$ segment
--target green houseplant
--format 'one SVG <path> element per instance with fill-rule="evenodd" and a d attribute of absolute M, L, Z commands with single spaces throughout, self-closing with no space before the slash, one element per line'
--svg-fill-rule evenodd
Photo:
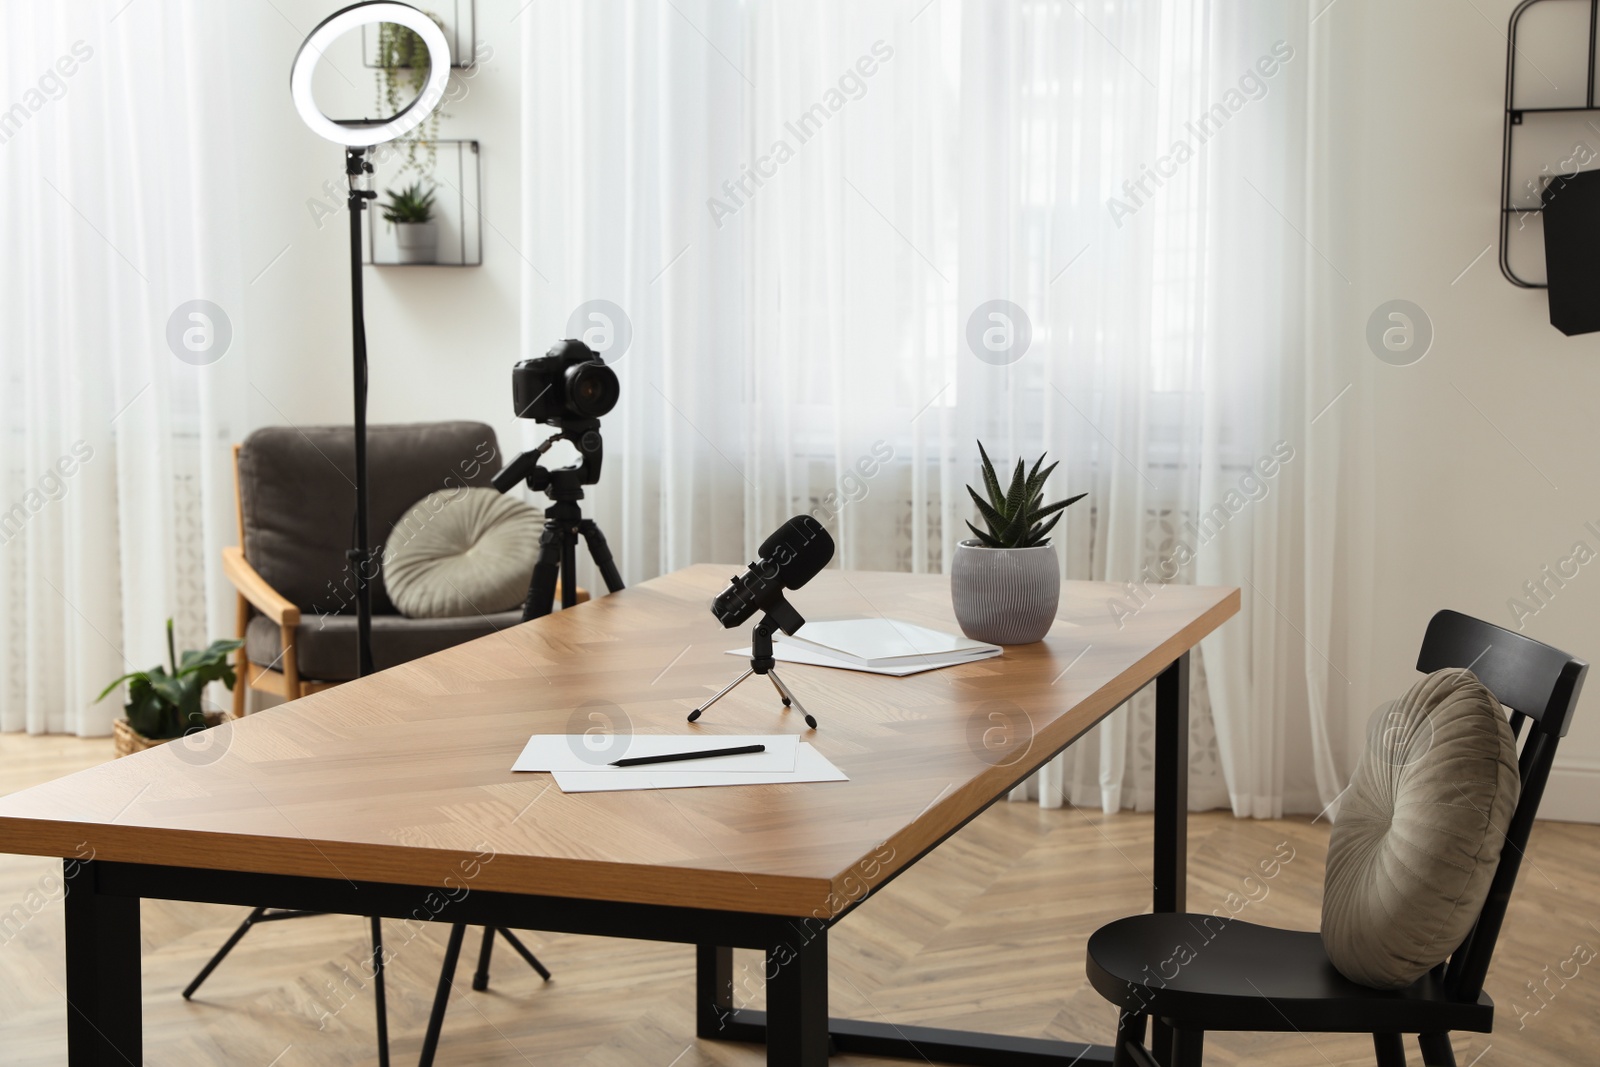
<path fill-rule="evenodd" d="M 415 181 L 399 192 L 392 189 L 386 190 L 389 200 L 379 206 L 385 220 L 395 227 L 399 261 L 403 263 L 431 263 L 436 261 L 438 237 L 433 214 L 435 189 L 424 190 L 421 181 Z"/>
<path fill-rule="evenodd" d="M 208 726 L 201 702 L 202 693 L 208 682 L 219 681 L 231 690 L 237 680 L 229 656 L 244 644 L 238 640 L 218 640 L 202 651 L 185 650 L 180 658 L 176 655 L 172 620 L 168 618 L 166 626 L 168 663 L 121 676 L 109 684 L 95 700 L 100 701 L 127 682 L 126 718 L 128 725 L 147 741 L 159 741 L 180 737 L 194 729 Z"/>
<path fill-rule="evenodd" d="M 421 36 L 406 26 L 395 23 L 380 23 L 378 30 L 377 59 L 377 115 L 394 116 L 425 87 L 431 67 L 429 53 Z M 436 162 L 439 122 L 446 115 L 437 107 L 420 127 L 398 139 L 395 146 L 404 148 L 406 159 L 401 171 L 416 170 L 419 174 L 431 172 Z M 431 12 L 423 12 L 444 30 L 442 21 Z"/>
<path fill-rule="evenodd" d="M 1046 456 L 1042 454 L 1029 470 L 1019 457 L 1008 486 L 1002 486 L 993 462 L 979 441 L 984 493 L 967 486 L 985 528 L 966 522 L 975 537 L 959 542 L 952 564 L 952 598 L 958 622 L 967 637 L 997 644 L 1019 644 L 1040 640 L 1048 631 L 1059 603 L 1060 583 L 1059 562 L 1049 536 L 1065 509 L 1085 496 L 1081 494 L 1045 505 L 1042 489 L 1057 465 L 1043 466 Z"/>

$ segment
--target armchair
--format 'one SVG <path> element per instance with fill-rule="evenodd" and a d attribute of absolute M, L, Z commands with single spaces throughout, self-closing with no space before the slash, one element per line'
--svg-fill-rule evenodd
<path fill-rule="evenodd" d="M 223 550 L 223 573 L 237 590 L 238 636 L 246 642 L 238 653 L 233 715 L 244 714 L 247 687 L 292 700 L 356 677 L 356 617 L 354 613 L 354 578 L 344 554 L 352 544 L 354 440 L 350 427 L 270 427 L 256 431 L 233 449 L 240 546 Z M 377 542 L 374 558 L 382 560 L 382 546 L 408 508 L 428 493 L 462 486 L 487 487 L 503 462 L 493 428 L 477 421 L 370 426 L 368 430 L 371 529 Z M 412 619 L 399 614 L 386 593 L 380 568 L 372 583 L 374 664 L 381 670 L 520 623 L 520 609 L 448 619 Z"/>

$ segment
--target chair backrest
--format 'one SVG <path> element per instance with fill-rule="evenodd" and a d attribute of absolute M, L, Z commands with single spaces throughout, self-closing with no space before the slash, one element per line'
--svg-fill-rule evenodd
<path fill-rule="evenodd" d="M 353 578 L 345 554 L 355 543 L 354 436 L 351 426 L 334 427 L 269 427 L 253 432 L 237 450 L 237 479 L 242 548 L 246 559 L 279 592 L 308 613 L 353 614 Z M 463 486 L 484 487 L 503 464 L 494 429 L 478 421 L 368 426 L 369 528 L 375 555 L 406 510 L 429 493 Z M 379 573 L 372 582 L 374 613 L 394 614 Z"/>
<path fill-rule="evenodd" d="M 1532 726 L 1519 758 L 1520 797 L 1509 827 L 1489 893 L 1475 926 L 1447 963 L 1444 982 L 1451 996 L 1465 1001 L 1478 999 L 1560 739 L 1566 735 L 1589 665 L 1553 647 L 1495 625 L 1446 609 L 1430 620 L 1416 667 L 1425 673 L 1451 668 L 1469 669 L 1511 713 L 1513 735 L 1519 737 L 1525 723 Z"/>

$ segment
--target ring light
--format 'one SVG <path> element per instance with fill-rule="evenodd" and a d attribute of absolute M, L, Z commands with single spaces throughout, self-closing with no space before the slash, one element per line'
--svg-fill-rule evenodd
<path fill-rule="evenodd" d="M 432 19 L 411 5 L 385 0 L 352 4 L 328 17 L 313 30 L 298 50 L 291 72 L 291 91 L 297 109 L 304 122 L 319 136 L 348 147 L 368 147 L 392 140 L 419 126 L 442 100 L 451 67 L 449 45 L 441 29 Z M 425 45 L 431 62 L 427 83 L 411 103 L 389 119 L 332 120 L 318 109 L 312 94 L 312 75 L 318 61 L 334 40 L 351 30 L 378 23 L 397 23 L 417 33 Z"/>

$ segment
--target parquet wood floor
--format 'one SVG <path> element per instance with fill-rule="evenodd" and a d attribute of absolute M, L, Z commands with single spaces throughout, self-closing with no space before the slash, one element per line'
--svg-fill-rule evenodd
<path fill-rule="evenodd" d="M 1083 979 L 1083 943 L 1097 924 L 1148 906 L 1150 817 L 1002 803 L 989 810 L 851 916 L 833 935 L 831 999 L 834 1014 L 1103 1042 L 1110 1040 L 1115 1015 Z M 363 920 L 330 916 L 272 924 L 253 931 L 190 1004 L 177 993 L 243 916 L 241 908 L 147 901 L 143 909 L 146 1062 L 158 1067 L 223 1064 L 287 1067 L 375 1063 L 371 992 L 362 981 Z M 556 974 L 547 985 L 502 946 L 488 993 L 469 990 L 476 938 L 468 941 L 439 1056 L 440 1065 L 599 1067 L 754 1067 L 764 1061 L 757 1047 L 696 1041 L 692 1023 L 693 951 L 688 947 L 531 932 L 524 939 Z M 1497 1033 L 1456 1038 L 1460 1064 L 1559 1067 L 1600 1062 L 1600 827 L 1541 822 L 1536 829 L 1488 985 L 1497 1005 Z M 1222 812 L 1191 816 L 1189 910 L 1221 909 L 1258 922 L 1313 929 L 1318 921 L 1327 826 L 1299 820 L 1237 821 Z M 59 861 L 0 855 L 0 1061 L 9 1067 L 62 1064 L 66 1034 Z M 1208 1034 L 1206 1063 L 1330 1067 L 1373 1063 L 1370 1042 L 1357 1036 Z M 415 1062 L 444 944 L 442 926 L 403 945 L 389 974 L 390 1025 L 395 1064 Z M 110 741 L 0 735 L 0 791 L 8 792 L 78 770 L 110 757 Z M 735 967 L 750 976 L 740 1000 L 760 1004 L 757 956 L 740 952 Z M 1294 855 L 1268 879 L 1257 868 L 1290 849 Z M 884 1062 L 840 1057 L 840 1065 Z"/>

